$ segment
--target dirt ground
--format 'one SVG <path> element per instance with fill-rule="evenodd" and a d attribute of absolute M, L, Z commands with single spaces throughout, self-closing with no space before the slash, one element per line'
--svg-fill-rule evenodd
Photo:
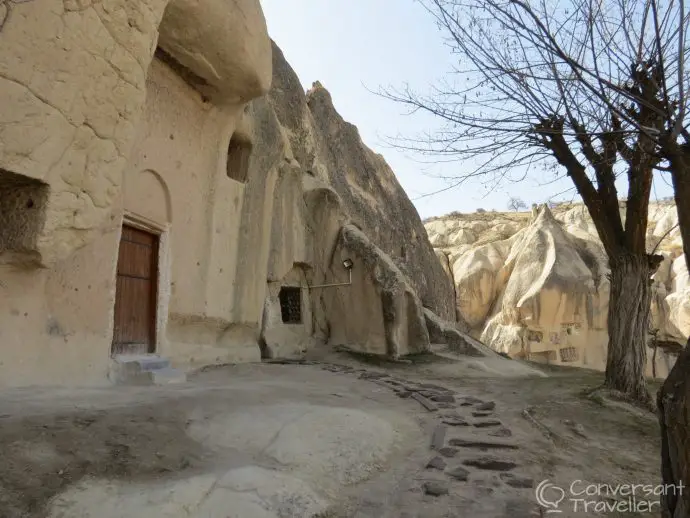
<path fill-rule="evenodd" d="M 585 395 L 602 381 L 602 374 L 578 369 L 547 369 L 548 376 L 506 377 L 477 372 L 470 376 L 462 363 L 422 356 L 414 364 L 367 363 L 344 354 L 333 354 L 314 365 L 241 365 L 210 369 L 190 377 L 187 384 L 164 387 L 120 387 L 46 390 L 32 389 L 10 390 L 0 395 L 0 444 L 4 456 L 0 466 L 0 518 L 32 518 L 220 516 L 226 517 L 301 516 L 373 517 L 542 516 L 533 488 L 545 479 L 562 488 L 582 479 L 582 484 L 659 484 L 659 429 L 654 415 Z M 292 477 L 289 481 L 280 481 L 278 493 L 266 496 L 267 478 L 258 478 L 255 501 L 244 511 L 232 502 L 247 489 L 231 489 L 217 510 L 191 511 L 190 504 L 157 512 L 151 497 L 145 504 L 128 504 L 122 495 L 154 495 L 173 484 L 214 474 L 213 488 L 230 471 L 242 470 L 245 485 L 248 467 Z M 659 512 L 623 513 L 578 512 L 564 503 L 559 516 L 659 516 Z M 431 413 L 409 394 L 416 390 L 440 401 L 452 400 Z M 479 457 L 516 465 L 508 470 L 476 468 Z M 304 490 L 303 502 L 285 504 L 285 489 L 300 480 L 292 494 Z M 440 458 L 447 467 L 437 469 L 426 466 L 432 458 Z M 109 489 L 94 493 L 93 484 L 106 484 Z M 111 512 L 107 495 L 115 495 Z M 468 439 L 490 443 L 470 445 Z M 463 481 L 456 473 L 468 472 Z"/>

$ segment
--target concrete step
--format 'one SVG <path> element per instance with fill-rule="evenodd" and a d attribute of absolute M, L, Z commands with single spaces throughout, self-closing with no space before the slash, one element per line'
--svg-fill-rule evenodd
<path fill-rule="evenodd" d="M 112 382 L 119 385 L 144 385 L 178 383 L 186 381 L 186 377 L 185 373 L 176 369 L 172 368 L 170 360 L 155 354 L 149 354 L 145 355 L 117 355 L 112 359 L 109 373 L 109 377 Z"/>

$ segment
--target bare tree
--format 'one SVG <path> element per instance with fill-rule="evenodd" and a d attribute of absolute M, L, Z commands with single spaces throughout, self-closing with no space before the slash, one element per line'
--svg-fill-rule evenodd
<path fill-rule="evenodd" d="M 643 247 L 652 170 L 671 174 L 686 262 L 690 269 L 690 135 L 686 118 L 688 111 L 688 11 L 684 0 L 572 0 L 566 3 L 540 0 L 421 0 L 435 17 L 459 60 L 454 76 L 465 80 L 468 86 L 442 85 L 431 96 L 421 97 L 408 90 L 384 93 L 390 97 L 439 116 L 449 123 L 446 131 L 430 140 L 418 150 L 480 160 L 476 169 L 461 179 L 486 173 L 499 182 L 510 168 L 527 168 L 544 157 L 561 165 L 586 204 L 610 260 L 612 288 L 609 315 L 609 352 L 605 384 L 642 399 L 646 390 L 641 379 L 645 353 L 644 345 L 649 302 L 648 279 L 659 261 Z M 662 472 L 666 485 L 690 479 L 690 349 L 689 341 L 658 395 L 662 440 Z M 673 518 L 690 515 L 690 491 L 664 495 L 663 515 Z M 628 201 L 624 223 L 619 214 L 615 178 L 623 173 L 627 178 Z"/>
<path fill-rule="evenodd" d="M 509 196 L 508 209 L 516 212 L 522 210 L 527 210 L 527 204 L 521 198 Z"/>
<path fill-rule="evenodd" d="M 430 95 L 420 95 L 408 88 L 381 92 L 387 97 L 438 116 L 447 123 L 441 133 L 397 142 L 404 147 L 472 162 L 476 167 L 458 179 L 458 183 L 481 174 L 498 183 L 513 170 L 525 175 L 538 163 L 552 166 L 566 173 L 587 207 L 609 259 L 611 287 L 608 319 L 609 339 L 605 386 L 637 401 L 650 402 L 645 380 L 647 337 L 651 297 L 650 280 L 662 257 L 647 253 L 646 232 L 653 173 L 671 169 L 680 213 L 682 197 L 690 198 L 688 175 L 677 175 L 673 160 L 681 161 L 683 170 L 690 170 L 690 153 L 681 155 L 687 133 L 682 122 L 688 101 L 683 90 L 686 79 L 686 14 L 682 0 L 577 0 L 562 3 L 545 0 L 421 0 L 443 31 L 458 62 L 449 81 L 437 86 Z M 624 218 L 621 214 L 617 179 L 628 180 Z"/>

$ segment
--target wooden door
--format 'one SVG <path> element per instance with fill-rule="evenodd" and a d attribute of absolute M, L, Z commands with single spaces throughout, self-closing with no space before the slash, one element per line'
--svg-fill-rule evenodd
<path fill-rule="evenodd" d="M 112 349 L 112 354 L 143 354 L 155 352 L 156 328 L 158 245 L 158 236 L 126 225 L 122 228 L 122 235 L 119 248 L 114 316 L 114 327 Z"/>

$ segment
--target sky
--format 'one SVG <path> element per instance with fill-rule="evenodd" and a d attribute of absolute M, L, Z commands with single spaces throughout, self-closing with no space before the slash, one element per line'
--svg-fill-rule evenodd
<path fill-rule="evenodd" d="M 453 211 L 472 212 L 478 208 L 506 210 L 509 196 L 519 197 L 529 205 L 553 199 L 571 201 L 574 197 L 568 178 L 554 183 L 542 174 L 517 183 L 510 182 L 491 190 L 480 181 L 468 182 L 458 187 L 425 197 L 449 186 L 449 181 L 438 176 L 451 177 L 471 165 L 461 162 L 439 164 L 427 157 L 396 148 L 389 143 L 397 136 L 413 137 L 439 128 L 442 123 L 429 115 L 407 113 L 406 107 L 372 93 L 383 87 L 402 87 L 407 83 L 414 89 L 424 92 L 446 75 L 454 62 L 435 23 L 416 0 L 261 0 L 270 35 L 282 50 L 306 90 L 318 79 L 330 92 L 335 106 L 344 119 L 357 126 L 364 143 L 385 158 L 422 218 L 446 214 Z M 668 196 L 672 194 L 670 186 L 658 180 L 651 198 Z"/>

